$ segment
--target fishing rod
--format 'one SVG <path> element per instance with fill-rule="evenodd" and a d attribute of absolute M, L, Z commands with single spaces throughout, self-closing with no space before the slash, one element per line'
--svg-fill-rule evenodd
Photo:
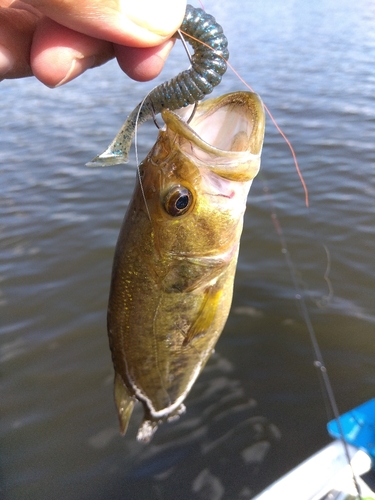
<path fill-rule="evenodd" d="M 264 173 L 260 172 L 259 176 L 263 179 L 263 190 L 271 208 L 271 217 L 282 248 L 282 253 L 284 254 L 288 269 L 289 270 L 296 293 L 295 297 L 308 332 L 313 351 L 314 359 L 313 364 L 318 371 L 319 377 L 322 383 L 323 394 L 328 402 L 331 411 L 337 424 L 340 437 L 348 464 L 350 466 L 352 477 L 357 494 L 357 499 L 361 500 L 361 490 L 352 465 L 348 446 L 342 426 L 339 412 L 334 392 L 317 338 L 306 303 L 304 291 L 300 287 L 297 277 L 297 272 L 290 254 L 284 234 L 279 220 L 277 214 L 274 199 L 269 189 Z M 327 281 L 330 297 L 332 293 L 332 288 L 327 274 L 330 266 L 329 252 L 325 246 L 328 263 L 324 278 Z"/>

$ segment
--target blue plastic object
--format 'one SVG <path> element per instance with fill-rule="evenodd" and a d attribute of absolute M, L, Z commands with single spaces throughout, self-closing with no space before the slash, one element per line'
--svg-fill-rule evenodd
<path fill-rule="evenodd" d="M 348 412 L 344 414 L 339 418 L 344 435 L 345 441 L 354 446 L 366 452 L 371 458 L 374 466 L 375 462 L 375 399 L 372 399 Z M 342 437 L 340 433 L 338 424 L 336 420 L 332 420 L 327 425 L 328 432 L 332 437 L 340 439 Z"/>

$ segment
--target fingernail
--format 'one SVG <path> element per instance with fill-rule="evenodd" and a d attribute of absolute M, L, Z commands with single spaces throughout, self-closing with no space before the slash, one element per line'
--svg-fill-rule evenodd
<path fill-rule="evenodd" d="M 15 60 L 11 52 L 5 47 L 1 45 L 0 46 L 0 76 L 5 76 L 13 67 L 15 63 Z"/>
<path fill-rule="evenodd" d="M 178 20 L 182 21 L 185 10 L 184 5 L 180 2 L 175 2 L 175 0 L 164 0 L 161 2 L 157 2 L 154 0 L 139 0 L 131 2 L 127 0 L 120 2 L 122 12 L 135 24 L 156 34 L 162 36 L 166 36 L 171 34 L 171 30 L 175 29 L 174 25 Z"/>
<path fill-rule="evenodd" d="M 56 88 L 65 84 L 72 80 L 83 73 L 88 69 L 92 68 L 95 64 L 95 56 L 84 57 L 84 56 L 80 57 L 78 56 L 72 60 L 71 65 L 65 77 L 59 82 L 55 85 L 49 87 L 52 88 Z"/>

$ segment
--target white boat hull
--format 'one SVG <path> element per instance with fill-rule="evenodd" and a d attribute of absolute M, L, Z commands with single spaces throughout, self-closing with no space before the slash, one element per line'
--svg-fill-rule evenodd
<path fill-rule="evenodd" d="M 332 496 L 331 498 L 343 499 L 351 495 L 356 497 L 357 493 L 352 474 L 352 469 L 360 486 L 362 497 L 375 499 L 375 494 L 360 477 L 371 469 L 371 458 L 363 451 L 348 445 L 349 454 L 351 459 L 351 468 L 348 463 L 342 441 L 336 440 L 309 458 L 256 496 L 253 500 L 323 500 L 329 492 L 337 492 L 337 496 Z"/>

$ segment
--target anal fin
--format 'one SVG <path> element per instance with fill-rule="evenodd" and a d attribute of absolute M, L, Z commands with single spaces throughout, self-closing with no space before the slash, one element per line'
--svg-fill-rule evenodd
<path fill-rule="evenodd" d="M 135 399 L 129 392 L 126 386 L 122 380 L 119 374 L 115 373 L 114 389 L 114 393 L 120 424 L 120 429 L 121 435 L 125 435 L 133 409 L 135 401 Z"/>

